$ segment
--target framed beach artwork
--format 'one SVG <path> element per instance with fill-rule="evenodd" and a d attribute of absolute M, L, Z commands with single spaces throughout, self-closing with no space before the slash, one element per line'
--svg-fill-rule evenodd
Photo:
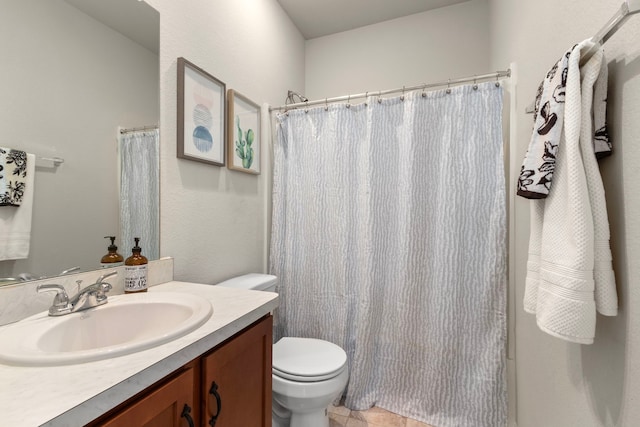
<path fill-rule="evenodd" d="M 246 97 L 231 89 L 227 92 L 228 108 L 228 131 L 227 154 L 227 168 L 252 174 L 260 174 L 260 156 L 261 146 L 260 123 L 260 107 L 255 103 Z"/>
<path fill-rule="evenodd" d="M 177 157 L 220 166 L 225 166 L 226 116 L 225 118 L 226 92 L 226 87 L 224 83 L 200 68 L 183 58 L 178 58 L 177 65 L 177 95 Z"/>

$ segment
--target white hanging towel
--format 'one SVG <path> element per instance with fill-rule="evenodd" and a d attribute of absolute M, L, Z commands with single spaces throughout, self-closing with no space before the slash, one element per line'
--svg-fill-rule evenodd
<path fill-rule="evenodd" d="M 27 165 L 25 181 L 25 188 L 21 204 L 20 206 L 12 206 L 0 208 L 0 260 L 7 260 L 24 259 L 28 257 L 29 253 L 30 241 L 35 180 L 35 167 L 36 159 L 34 154 L 27 154 Z"/>
<path fill-rule="evenodd" d="M 569 60 L 566 90 L 564 127 L 558 149 L 552 187 L 547 199 L 531 200 L 531 229 L 524 304 L 525 311 L 536 315 L 537 325 L 544 331 L 554 336 L 576 343 L 591 344 L 595 336 L 596 310 L 604 315 L 613 316 L 617 314 L 617 297 L 609 244 L 609 228 L 603 187 L 594 151 L 592 112 L 594 84 L 598 78 L 606 78 L 606 73 L 601 73 L 602 67 L 606 67 L 602 50 L 598 50 L 583 66 L 579 65 L 581 52 L 588 50 L 594 44 L 589 40 L 585 40 L 572 51 Z"/>

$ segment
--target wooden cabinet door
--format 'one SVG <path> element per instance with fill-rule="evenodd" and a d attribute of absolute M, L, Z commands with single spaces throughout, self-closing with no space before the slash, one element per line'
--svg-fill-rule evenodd
<path fill-rule="evenodd" d="M 190 368 L 175 377 L 152 391 L 139 400 L 133 403 L 105 422 L 98 425 L 108 427 L 192 427 L 198 425 L 198 415 L 194 409 L 194 369 Z M 189 412 L 186 416 L 183 412 Z"/>
<path fill-rule="evenodd" d="M 271 427 L 271 401 L 272 337 L 272 316 L 267 316 L 249 327 L 218 347 L 203 359 L 202 407 L 203 409 L 202 424 L 213 427 Z"/>

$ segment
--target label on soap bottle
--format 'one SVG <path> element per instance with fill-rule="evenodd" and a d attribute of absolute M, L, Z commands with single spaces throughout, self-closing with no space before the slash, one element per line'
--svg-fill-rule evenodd
<path fill-rule="evenodd" d="M 125 266 L 125 271 L 124 288 L 125 292 L 133 292 L 142 291 L 147 289 L 147 264 L 141 265 Z"/>

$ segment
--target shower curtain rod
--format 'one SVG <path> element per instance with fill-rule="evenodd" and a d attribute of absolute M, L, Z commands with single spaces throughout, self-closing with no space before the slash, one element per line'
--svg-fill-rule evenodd
<path fill-rule="evenodd" d="M 137 131 L 156 130 L 158 129 L 158 125 L 149 125 L 151 126 L 133 127 L 135 128 L 120 129 L 120 134 L 129 133 Z"/>
<path fill-rule="evenodd" d="M 580 66 L 584 65 L 613 34 L 634 14 L 640 13 L 640 0 L 625 0 L 617 11 L 609 20 L 590 40 L 595 44 L 583 54 L 580 59 Z M 525 109 L 525 113 L 532 114 L 535 112 L 535 101 L 532 101 Z"/>
<path fill-rule="evenodd" d="M 423 90 L 438 87 L 442 87 L 471 82 L 475 83 L 494 79 L 507 78 L 511 76 L 511 69 L 501 71 L 497 71 L 493 73 L 478 75 L 455 79 L 450 79 L 446 81 L 412 86 L 393 89 L 380 91 L 373 91 L 351 95 L 342 96 L 317 100 L 283 105 L 276 107 L 270 107 L 268 112 L 293 109 L 300 107 L 331 103 L 345 101 L 350 101 L 351 99 L 364 98 L 371 96 L 379 96 L 403 92 L 401 93 L 417 90 Z"/>

